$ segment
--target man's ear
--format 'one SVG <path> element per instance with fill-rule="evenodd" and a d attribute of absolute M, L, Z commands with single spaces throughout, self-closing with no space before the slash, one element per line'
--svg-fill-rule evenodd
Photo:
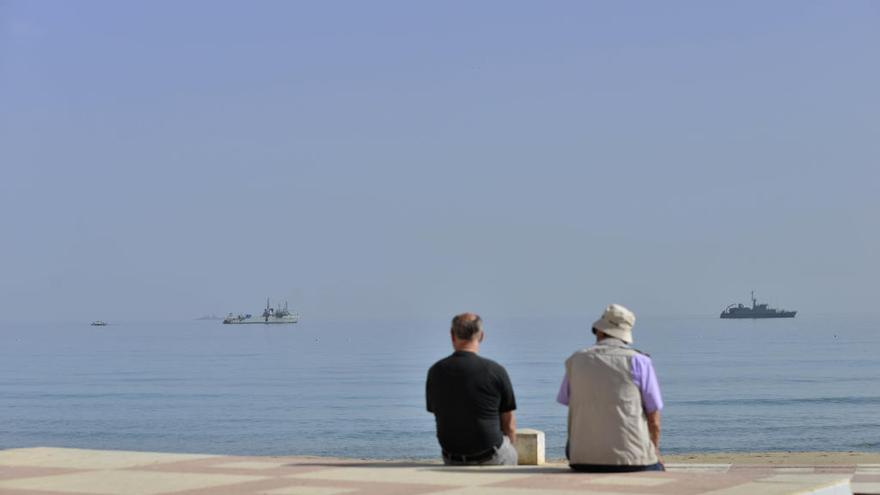
<path fill-rule="evenodd" d="M 452 343 L 454 344 L 456 340 L 454 332 L 451 329 L 450 331 L 450 335 Z"/>
<path fill-rule="evenodd" d="M 481 329 L 479 336 L 479 341 L 481 344 L 484 338 L 484 333 Z"/>

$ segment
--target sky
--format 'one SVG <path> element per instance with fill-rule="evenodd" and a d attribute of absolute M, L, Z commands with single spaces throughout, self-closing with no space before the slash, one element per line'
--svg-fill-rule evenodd
<path fill-rule="evenodd" d="M 609 302 L 625 304 L 641 315 L 711 315 L 756 291 L 762 300 L 803 313 L 877 313 L 880 257 L 880 3 L 868 1 L 615 2 L 104 1 L 0 1 L 0 320 L 162 320 L 261 310 L 266 297 L 285 299 L 306 318 L 446 317 L 468 309 L 489 317 L 598 315 Z"/>

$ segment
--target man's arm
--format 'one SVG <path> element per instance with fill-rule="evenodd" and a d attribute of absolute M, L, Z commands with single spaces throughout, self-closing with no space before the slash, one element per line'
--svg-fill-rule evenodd
<path fill-rule="evenodd" d="M 661 431 L 661 424 L 660 411 L 658 410 L 647 414 L 647 420 L 650 439 L 654 445 L 658 460 L 661 464 L 659 444 Z"/>
<path fill-rule="evenodd" d="M 509 438 L 512 444 L 515 444 L 516 438 L 516 422 L 515 418 L 514 411 L 508 411 L 506 412 L 502 412 L 500 416 L 502 433 Z"/>
<path fill-rule="evenodd" d="M 570 385 L 567 373 L 566 373 L 562 382 L 556 398 L 557 402 L 563 405 L 568 406 L 570 401 Z"/>
<path fill-rule="evenodd" d="M 429 370 L 426 381 L 426 407 L 427 411 L 433 413 L 434 411 L 431 399 L 432 384 L 431 381 L 431 370 Z"/>
<path fill-rule="evenodd" d="M 642 398 L 642 404 L 646 415 L 650 440 L 654 445 L 658 459 L 661 464 L 659 444 L 661 431 L 660 411 L 664 408 L 661 392 L 652 361 L 647 355 L 637 354 L 632 359 L 632 366 L 633 380 L 639 388 Z"/>
<path fill-rule="evenodd" d="M 500 395 L 500 400 L 499 409 L 501 428 L 503 434 L 509 438 L 511 443 L 515 443 L 516 437 L 516 423 L 514 413 L 516 406 L 516 402 L 512 384 L 506 371 L 503 367 L 498 366 L 497 381 L 498 391 Z"/>

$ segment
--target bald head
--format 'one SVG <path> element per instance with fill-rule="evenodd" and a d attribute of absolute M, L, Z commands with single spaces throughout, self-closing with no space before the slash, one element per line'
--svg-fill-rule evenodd
<path fill-rule="evenodd" d="M 482 320 L 476 313 L 463 313 L 453 317 L 451 331 L 456 339 L 464 341 L 471 341 L 479 338 L 482 332 Z"/>

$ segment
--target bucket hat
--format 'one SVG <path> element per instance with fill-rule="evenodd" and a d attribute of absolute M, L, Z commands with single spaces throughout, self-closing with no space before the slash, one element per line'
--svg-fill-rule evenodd
<path fill-rule="evenodd" d="M 598 330 L 608 335 L 619 339 L 629 344 L 633 343 L 632 331 L 635 321 L 635 316 L 633 312 L 621 305 L 615 304 L 608 305 L 600 318 L 593 323 L 592 327 L 594 333 Z"/>

